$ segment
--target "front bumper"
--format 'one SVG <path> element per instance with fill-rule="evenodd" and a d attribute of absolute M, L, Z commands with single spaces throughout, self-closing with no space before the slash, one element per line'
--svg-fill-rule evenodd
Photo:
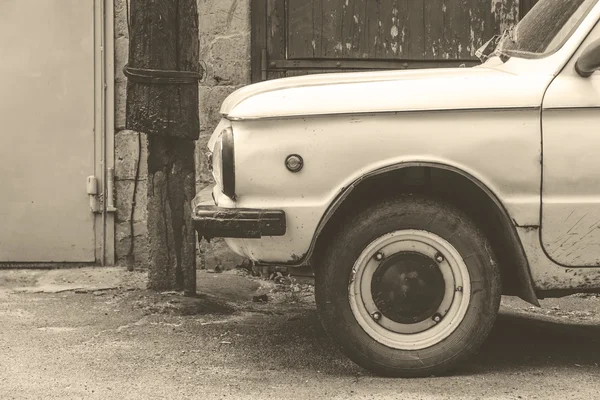
<path fill-rule="evenodd" d="M 238 208 L 225 208 L 216 206 L 212 194 L 211 188 L 198 193 L 193 202 L 192 223 L 200 238 L 247 238 L 258 239 L 264 236 L 283 236 L 286 232 L 286 216 L 283 210 L 246 209 Z"/>

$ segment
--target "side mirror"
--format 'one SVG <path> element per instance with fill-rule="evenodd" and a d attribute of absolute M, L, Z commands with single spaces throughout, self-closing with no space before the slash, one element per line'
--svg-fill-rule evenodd
<path fill-rule="evenodd" d="M 597 40 L 589 45 L 580 56 L 575 65 L 575 68 L 578 74 L 583 77 L 590 77 L 595 71 L 600 69 L 600 40 Z"/>

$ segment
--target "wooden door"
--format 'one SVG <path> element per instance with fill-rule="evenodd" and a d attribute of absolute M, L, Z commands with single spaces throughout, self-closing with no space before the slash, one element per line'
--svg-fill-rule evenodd
<path fill-rule="evenodd" d="M 252 0 L 252 57 L 253 81 L 318 72 L 440 67 L 469 66 L 479 64 L 475 52 L 485 41 L 516 24 L 521 17 L 537 0 Z"/>

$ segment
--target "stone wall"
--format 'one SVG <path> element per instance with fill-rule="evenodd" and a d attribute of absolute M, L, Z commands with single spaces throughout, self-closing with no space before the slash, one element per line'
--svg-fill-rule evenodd
<path fill-rule="evenodd" d="M 251 76 L 250 19 L 250 0 L 198 0 L 200 24 L 200 58 L 208 72 L 199 89 L 201 134 L 197 146 L 197 189 L 201 190 L 212 183 L 212 178 L 205 166 L 206 145 L 220 118 L 219 112 L 221 103 L 233 91 L 250 83 Z M 202 255 L 199 266 L 210 269 L 218 265 L 225 269 L 240 264 L 242 259 L 229 250 L 221 240 L 215 240 L 209 244 L 202 243 Z"/>
<path fill-rule="evenodd" d="M 125 129 L 126 101 L 126 80 L 123 74 L 123 70 L 128 58 L 128 47 L 129 41 L 126 4 L 126 0 L 115 0 L 115 133 L 115 200 L 117 208 L 115 226 L 115 251 L 118 265 L 134 263 L 137 268 L 146 268 L 148 257 L 148 244 L 146 224 L 146 205 L 147 189 L 146 185 L 147 169 L 147 151 L 145 135 Z M 134 241 L 133 254 L 129 257 L 131 241 L 131 215 L 134 187 L 136 191 L 136 202 L 133 215 L 133 227 Z M 139 176 L 136 184 L 135 178 L 139 156 Z"/>
<path fill-rule="evenodd" d="M 197 190 L 201 190 L 212 183 L 212 178 L 205 164 L 206 143 L 219 120 L 219 109 L 222 102 L 230 93 L 240 87 L 250 83 L 250 0 L 198 0 L 200 39 L 200 61 L 206 69 L 206 77 L 199 87 L 201 132 L 197 145 L 196 157 L 197 173 Z M 116 221 L 116 250 L 117 264 L 122 265 L 133 262 L 137 268 L 145 268 L 148 257 L 148 243 L 146 227 L 146 142 L 144 133 L 140 135 L 141 145 L 141 154 L 138 148 L 138 133 L 125 129 L 126 82 L 122 71 L 128 56 L 128 34 L 126 0 L 115 0 L 115 52 L 116 84 L 115 185 L 117 210 Z M 220 240 L 202 246 L 202 254 L 197 265 L 212 269 L 217 265 L 226 268 L 239 264 L 242 260 L 228 250 Z M 131 238 L 131 210 L 134 188 L 136 186 L 136 203 L 133 216 L 134 240 L 134 248 L 133 257 L 129 257 Z M 141 156 L 139 178 L 136 185 L 135 178 L 138 156 Z"/>

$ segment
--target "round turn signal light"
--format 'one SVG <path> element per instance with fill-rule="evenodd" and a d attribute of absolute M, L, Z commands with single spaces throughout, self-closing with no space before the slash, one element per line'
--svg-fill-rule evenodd
<path fill-rule="evenodd" d="M 286 159 L 285 164 L 288 170 L 294 173 L 301 171 L 304 165 L 304 163 L 303 159 L 300 155 L 295 154 L 288 156 Z"/>

